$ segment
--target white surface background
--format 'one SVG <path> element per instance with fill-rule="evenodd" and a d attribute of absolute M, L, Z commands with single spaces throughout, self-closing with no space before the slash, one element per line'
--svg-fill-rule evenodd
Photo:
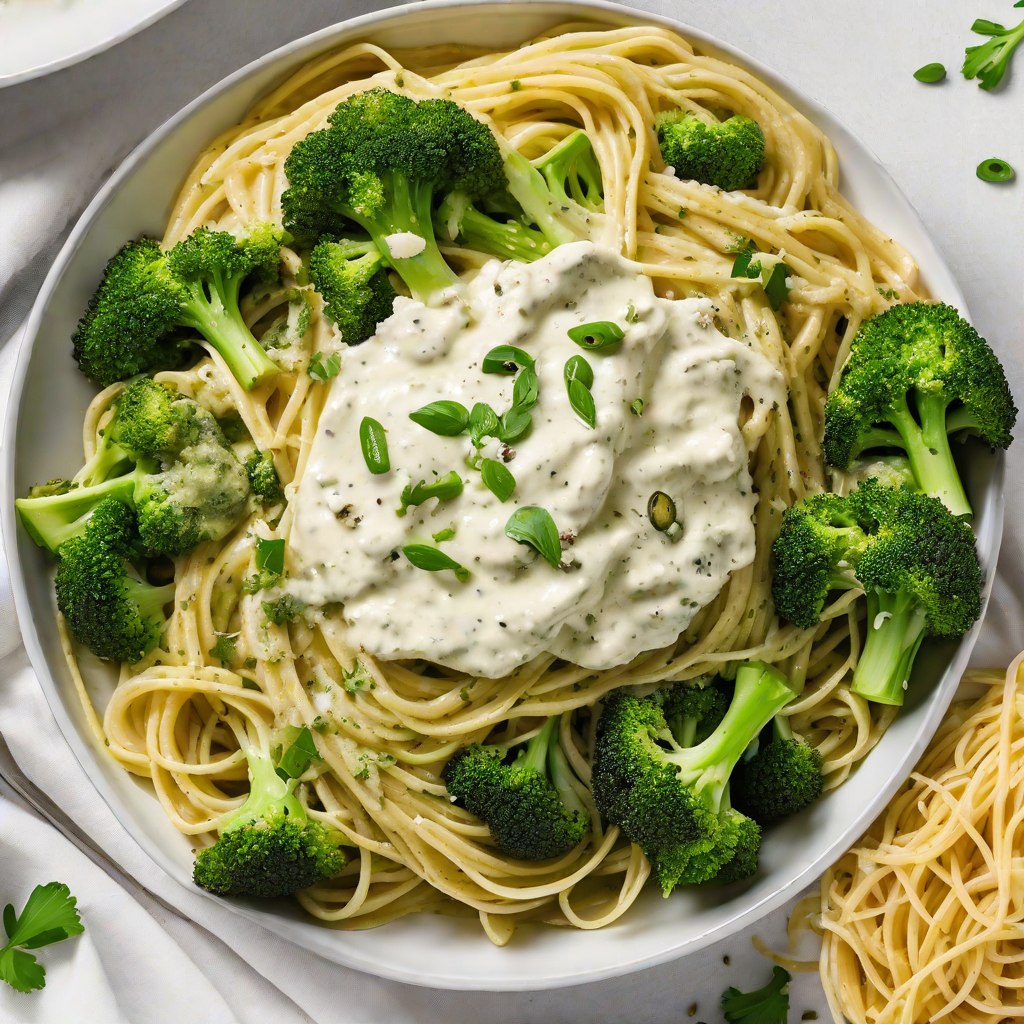
<path fill-rule="evenodd" d="M 387 983 L 329 964 L 181 889 L 159 872 L 126 835 L 90 787 L 53 723 L 19 643 L 5 576 L 0 578 L 0 728 L 23 768 L 136 879 L 203 925 L 189 925 L 150 900 L 136 901 L 0 787 L 0 901 L 21 906 L 34 884 L 59 877 L 78 895 L 87 929 L 82 937 L 40 951 L 50 982 L 43 992 L 24 996 L 0 985 L 0 1021 L 257 1024 L 312 1020 L 320 1024 L 443 1024 L 483 1020 L 497 1024 L 687 1021 L 687 1008 L 699 1004 L 693 1022 L 719 1023 L 718 998 L 726 985 L 753 988 L 767 980 L 770 966 L 752 951 L 747 932 L 687 959 L 632 976 L 572 989 L 528 994 L 444 993 Z M 1022 184 L 986 185 L 973 172 L 983 157 L 1002 156 L 1024 173 L 1024 50 L 1017 56 L 1018 74 L 993 95 L 956 75 L 974 17 L 1017 23 L 1011 0 L 742 0 L 646 1 L 635 6 L 686 21 L 748 51 L 834 111 L 873 149 L 917 207 L 964 288 L 976 325 L 1000 353 L 1019 401 L 1024 394 L 1024 363 L 1019 346 L 1024 306 Z M 0 395 L 6 390 L 19 326 L 69 226 L 110 170 L 151 130 L 208 86 L 257 56 L 299 35 L 384 5 L 360 0 L 194 0 L 123 45 L 68 70 L 0 92 Z M 1024 580 L 1018 571 L 1024 526 L 1012 499 L 1024 478 L 1024 447 L 1010 453 L 1006 534 L 994 598 L 974 663 L 1005 664 L 1024 644 Z M 791 1021 L 807 1008 L 828 1016 L 815 974 L 798 976 L 793 986 Z M 917 67 L 937 59 L 953 73 L 939 86 L 921 86 L 910 77 Z M 781 910 L 752 930 L 780 946 L 786 914 Z"/>

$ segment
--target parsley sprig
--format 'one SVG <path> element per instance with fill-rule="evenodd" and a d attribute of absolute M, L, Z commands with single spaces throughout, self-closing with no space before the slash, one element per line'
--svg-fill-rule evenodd
<path fill-rule="evenodd" d="M 45 969 L 29 951 L 67 939 L 84 931 L 76 906 L 76 900 L 64 883 L 52 882 L 44 885 L 37 885 L 31 894 L 20 916 L 16 914 L 12 904 L 7 904 L 3 913 L 3 922 L 8 941 L 0 950 L 0 978 L 16 990 L 25 993 L 45 987 Z"/>

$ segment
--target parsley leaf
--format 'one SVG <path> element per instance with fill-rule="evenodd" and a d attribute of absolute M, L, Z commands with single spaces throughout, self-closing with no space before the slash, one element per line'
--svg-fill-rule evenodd
<path fill-rule="evenodd" d="M 16 915 L 13 905 L 9 904 L 4 908 L 3 921 L 8 941 L 0 951 L 0 978 L 17 990 L 25 993 L 45 987 L 45 970 L 33 955 L 24 951 L 61 941 L 84 931 L 76 906 L 76 898 L 71 895 L 67 886 L 58 882 L 35 886 L 20 916 Z"/>

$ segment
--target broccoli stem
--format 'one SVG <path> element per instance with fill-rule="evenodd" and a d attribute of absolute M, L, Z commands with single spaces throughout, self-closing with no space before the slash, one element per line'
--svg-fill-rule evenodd
<path fill-rule="evenodd" d="M 183 323 L 199 332 L 224 359 L 233 375 L 246 390 L 252 390 L 281 372 L 252 335 L 245 323 L 238 305 L 239 290 L 245 275 L 216 272 L 207 279 L 192 280 L 185 282 L 188 298 L 182 305 Z"/>
<path fill-rule="evenodd" d="M 904 692 L 912 664 L 924 636 L 926 625 L 926 614 L 911 594 L 901 591 L 894 593 L 871 591 L 867 595 L 867 638 L 853 677 L 851 691 L 872 702 L 898 706 L 904 703 Z"/>
<path fill-rule="evenodd" d="M 560 221 L 558 216 L 565 208 L 550 190 L 541 172 L 515 150 L 510 148 L 504 157 L 509 190 L 529 218 L 537 225 L 553 247 L 575 241 L 577 237 L 573 231 Z"/>
<path fill-rule="evenodd" d="M 941 500 L 955 517 L 970 516 L 972 511 L 953 459 L 947 431 L 946 411 L 950 400 L 943 395 L 923 394 L 917 391 L 916 396 L 919 425 L 910 412 L 905 400 L 895 405 L 891 411 L 890 420 L 899 432 L 914 474 L 922 490 L 926 493 Z"/>
<path fill-rule="evenodd" d="M 90 487 L 103 483 L 116 474 L 118 470 L 127 463 L 133 461 L 126 451 L 117 444 L 110 441 L 103 443 L 75 476 L 72 481 L 82 487 Z"/>
<path fill-rule="evenodd" d="M 304 809 L 293 793 L 297 779 L 285 781 L 277 774 L 272 760 L 268 754 L 251 745 L 244 748 L 250 781 L 250 795 L 237 813 L 223 829 L 221 833 L 233 831 L 261 818 L 284 814 L 298 822 L 304 821 L 307 817 Z"/>
<path fill-rule="evenodd" d="M 130 577 L 123 582 L 125 596 L 137 605 L 140 618 L 144 620 L 162 618 L 164 606 L 174 601 L 176 588 L 174 582 L 158 587 Z"/>
<path fill-rule="evenodd" d="M 533 262 L 552 251 L 552 246 L 543 234 L 515 221 L 500 223 L 468 204 L 459 221 L 459 229 L 469 247 L 478 251 L 489 253 L 502 259 L 512 259 L 522 262 Z M 439 219 L 447 218 L 449 212 L 443 205 L 439 213 Z"/>
<path fill-rule="evenodd" d="M 538 734 L 532 738 L 516 758 L 515 767 L 548 776 L 559 794 L 566 809 L 570 814 L 576 812 L 585 817 L 590 816 L 573 783 L 574 776 L 559 742 L 558 731 L 561 716 L 555 714 L 547 720 Z"/>
<path fill-rule="evenodd" d="M 395 170 L 382 175 L 385 195 L 389 197 L 382 208 L 367 216 L 355 208 L 339 206 L 339 212 L 357 223 L 369 233 L 379 252 L 387 257 L 388 261 L 409 288 L 414 298 L 426 303 L 435 293 L 456 283 L 458 277 L 448 265 L 437 246 L 432 220 L 433 182 L 414 182 Z M 398 258 L 390 255 L 390 249 L 385 239 L 389 234 L 410 232 L 424 239 L 427 247 L 414 257 Z"/>

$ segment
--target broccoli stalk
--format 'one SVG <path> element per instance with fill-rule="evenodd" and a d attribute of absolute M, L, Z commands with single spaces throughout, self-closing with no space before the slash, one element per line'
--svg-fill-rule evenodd
<path fill-rule="evenodd" d="M 993 90 L 1003 78 L 1013 52 L 1024 38 L 1024 22 L 1009 30 L 1001 24 L 978 18 L 972 25 L 972 32 L 991 37 L 987 42 L 966 48 L 962 73 L 967 80 L 978 77 L 980 89 Z"/>
<path fill-rule="evenodd" d="M 891 489 L 869 479 L 846 497 L 827 494 L 809 496 L 786 512 L 774 548 L 773 596 L 779 615 L 806 629 L 816 625 L 829 590 L 850 584 L 864 588 L 868 599 L 867 638 L 851 684 L 852 691 L 868 700 L 895 705 L 903 704 L 904 692 L 918 648 L 925 635 L 955 638 L 963 635 L 980 614 L 981 572 L 970 525 L 954 516 L 938 499 L 903 488 Z"/>
<path fill-rule="evenodd" d="M 492 131 L 451 100 L 425 100 L 420 102 L 377 88 L 345 98 L 328 118 L 328 127 L 307 136 L 293 147 L 284 167 L 290 186 L 281 198 L 286 220 L 301 235 L 318 237 L 352 221 L 364 229 L 416 298 L 423 302 L 458 279 L 436 246 L 432 218 L 434 197 L 458 190 L 473 198 L 504 189 L 501 153 Z M 422 240 L 422 250 L 413 256 L 395 255 L 387 242 L 388 235 L 408 232 Z"/>
<path fill-rule="evenodd" d="M 498 849 L 519 860 L 542 860 L 561 856 L 582 841 L 590 826 L 589 815 L 575 788 L 575 779 L 558 739 L 559 715 L 549 718 L 511 764 L 506 763 L 508 752 L 505 747 L 473 745 L 458 752 L 446 765 L 443 774 L 450 795 L 461 801 L 466 808 L 487 824 Z"/>
<path fill-rule="evenodd" d="M 237 303 L 242 282 L 252 273 L 268 273 L 277 267 L 281 234 L 269 225 L 259 225 L 242 238 L 203 227 L 164 253 L 152 238 L 126 244 L 108 263 L 103 278 L 73 338 L 75 357 L 85 375 L 105 386 L 144 373 L 179 368 L 192 343 L 183 343 L 177 328 L 192 328 L 225 360 L 234 376 L 246 390 L 267 382 L 279 371 L 246 327 Z"/>
<path fill-rule="evenodd" d="M 312 251 L 309 262 L 310 278 L 323 298 L 327 317 L 339 327 L 343 341 L 350 345 L 358 344 L 374 334 L 378 323 L 391 316 L 395 293 L 384 269 L 384 260 L 374 243 L 343 240 L 339 242 L 322 241 Z"/>
<path fill-rule="evenodd" d="M 565 205 L 574 204 L 595 212 L 603 212 L 603 181 L 601 169 L 588 136 L 581 128 L 567 136 L 535 164 L 543 176 L 549 188 Z"/>
<path fill-rule="evenodd" d="M 862 451 L 881 447 L 905 450 L 919 490 L 941 499 L 955 516 L 968 516 L 972 512 L 951 452 L 949 435 L 959 432 L 973 432 L 994 447 L 1008 448 L 1016 413 L 1003 368 L 987 343 L 954 309 L 943 304 L 900 304 L 867 321 L 856 334 L 839 383 L 826 402 L 823 453 L 828 462 L 845 470 Z"/>
<path fill-rule="evenodd" d="M 250 793 L 244 804 L 222 829 L 216 844 L 197 853 L 193 875 L 195 883 L 206 890 L 222 896 L 250 896 L 269 898 L 289 895 L 335 875 L 347 864 L 348 856 L 342 846 L 348 842 L 342 833 L 310 819 L 294 792 L 297 781 L 296 777 L 282 778 L 285 756 L 280 767 L 276 767 L 268 749 L 247 743 L 243 747 L 250 780 Z"/>
<path fill-rule="evenodd" d="M 730 806 L 729 777 L 747 747 L 776 713 L 796 695 L 781 671 L 759 661 L 739 665 L 731 704 L 713 732 L 696 746 L 683 748 L 673 739 L 663 709 L 666 695 L 658 692 L 645 699 L 621 690 L 605 698 L 594 757 L 592 787 L 597 804 L 603 815 L 644 851 L 666 896 L 678 884 L 695 884 L 711 880 L 728 881 L 747 877 L 756 870 L 760 831 L 756 823 Z"/>
<path fill-rule="evenodd" d="M 716 186 L 726 191 L 734 191 L 750 187 L 763 167 L 765 151 L 765 137 L 757 122 L 747 117 L 735 115 L 720 123 L 706 123 L 690 113 L 679 109 L 656 114 L 655 126 L 664 162 L 673 168 L 678 178 Z"/>

